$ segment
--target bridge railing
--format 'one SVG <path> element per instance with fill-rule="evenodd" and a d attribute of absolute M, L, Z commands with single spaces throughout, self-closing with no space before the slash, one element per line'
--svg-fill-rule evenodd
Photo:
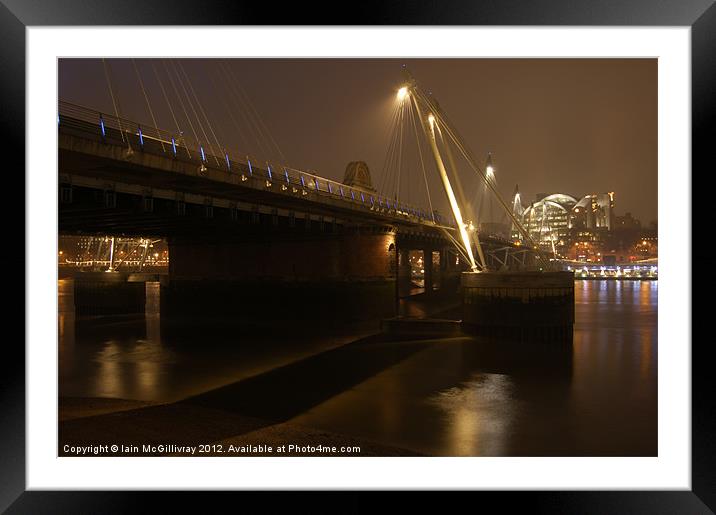
<path fill-rule="evenodd" d="M 60 100 L 57 119 L 59 126 L 81 132 L 89 132 L 105 141 L 171 157 L 183 161 L 232 173 L 244 174 L 249 177 L 256 177 L 271 183 L 278 183 L 287 188 L 299 188 L 306 193 L 311 193 L 321 197 L 334 199 L 351 206 L 378 211 L 397 217 L 448 228 L 452 228 L 454 224 L 437 213 L 432 213 L 415 205 L 380 195 L 376 192 L 353 187 L 312 173 L 286 166 L 273 167 L 268 161 L 261 167 L 247 155 L 245 159 L 232 158 L 224 148 L 220 157 L 210 142 L 206 145 L 183 133 L 178 134 Z"/>

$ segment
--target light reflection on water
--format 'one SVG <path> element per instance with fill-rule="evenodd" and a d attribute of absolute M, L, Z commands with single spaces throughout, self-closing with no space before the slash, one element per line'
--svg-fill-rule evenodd
<path fill-rule="evenodd" d="M 58 280 L 59 392 L 62 397 L 106 397 L 163 402 L 174 401 L 227 384 L 321 351 L 337 347 L 350 340 L 351 336 L 341 335 L 309 339 L 300 335 L 290 338 L 278 338 L 268 335 L 259 337 L 246 335 L 240 327 L 221 328 L 210 325 L 188 330 L 176 329 L 169 335 L 162 334 L 159 283 L 147 283 L 145 314 L 108 317 L 87 317 L 76 320 L 73 301 L 73 280 Z"/>
<path fill-rule="evenodd" d="M 601 281 L 589 280 L 575 283 L 576 319 L 573 347 L 565 349 L 550 345 L 525 347 L 461 338 L 445 340 L 294 418 L 295 423 L 352 434 L 434 455 L 483 456 L 655 455 L 657 451 L 657 303 L 658 281 Z"/>
<path fill-rule="evenodd" d="M 489 455 L 496 456 L 505 454 L 505 436 L 509 434 L 510 426 L 515 409 L 516 400 L 512 398 L 511 391 L 513 386 L 509 376 L 500 374 L 476 374 L 471 380 L 433 395 L 427 399 L 428 404 L 432 404 L 441 410 L 449 421 L 451 436 L 455 446 L 461 449 L 461 454 L 470 456 Z"/>
<path fill-rule="evenodd" d="M 656 451 L 657 356 L 657 281 L 588 281 L 575 282 L 576 321 L 573 346 L 567 349 L 550 346 L 516 346 L 463 337 L 435 341 L 391 366 L 370 374 L 350 388 L 334 391 L 326 380 L 327 399 L 314 406 L 308 405 L 289 422 L 334 432 L 348 434 L 433 455 L 495 456 L 500 455 L 654 455 Z M 112 320 L 75 322 L 71 301 L 72 281 L 59 281 L 59 366 L 61 395 L 113 397 L 143 400 L 170 401 L 218 387 L 341 344 L 340 340 L 315 338 L 309 341 L 281 338 L 258 339 L 237 331 L 162 335 L 158 284 L 148 283 L 146 316 L 120 317 Z M 365 353 L 389 353 L 395 344 L 367 347 Z"/>

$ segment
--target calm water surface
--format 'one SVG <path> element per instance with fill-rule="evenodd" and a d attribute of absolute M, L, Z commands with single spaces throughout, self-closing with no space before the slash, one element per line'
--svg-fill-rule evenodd
<path fill-rule="evenodd" d="M 285 406 L 268 415 L 302 425 L 356 436 L 433 455 L 578 455 L 657 455 L 657 281 L 577 281 L 575 285 L 576 313 L 574 344 L 570 347 L 512 345 L 463 337 L 421 342 L 372 342 L 344 352 L 343 345 L 357 335 L 355 330 L 339 336 L 244 335 L 240 328 L 202 326 L 201 332 L 163 331 L 158 306 L 158 283 L 149 283 L 146 316 L 104 318 L 76 321 L 72 309 L 72 281 L 59 281 L 59 387 L 61 396 L 109 397 L 172 402 L 292 363 L 253 388 L 225 389 L 222 399 L 235 395 L 266 399 L 266 405 Z"/>

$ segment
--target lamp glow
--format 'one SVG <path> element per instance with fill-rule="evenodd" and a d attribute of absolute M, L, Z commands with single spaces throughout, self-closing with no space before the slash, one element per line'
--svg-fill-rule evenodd
<path fill-rule="evenodd" d="M 401 101 L 405 99 L 408 95 L 408 89 L 405 85 L 398 90 L 397 95 L 397 99 Z"/>

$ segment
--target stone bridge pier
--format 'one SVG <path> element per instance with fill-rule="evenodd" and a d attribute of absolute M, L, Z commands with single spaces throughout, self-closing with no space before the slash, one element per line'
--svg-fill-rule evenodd
<path fill-rule="evenodd" d="M 427 297 L 436 297 L 457 294 L 460 283 L 460 273 L 464 270 L 464 266 L 457 258 L 457 253 L 454 248 L 437 239 L 398 235 L 398 272 L 397 276 L 399 297 L 404 298 L 416 294 L 416 288 L 413 279 L 410 261 L 410 254 L 417 251 L 422 259 L 421 266 L 424 289 L 418 293 Z"/>
<path fill-rule="evenodd" d="M 168 277 L 161 286 L 162 312 L 170 317 L 195 314 L 223 316 L 249 320 L 294 320 L 313 325 L 332 325 L 339 322 L 393 316 L 395 312 L 396 256 L 396 232 L 392 226 L 366 226 L 344 227 L 338 232 L 312 233 L 258 234 L 232 239 L 195 236 L 172 237 L 168 241 L 170 261 Z"/>

